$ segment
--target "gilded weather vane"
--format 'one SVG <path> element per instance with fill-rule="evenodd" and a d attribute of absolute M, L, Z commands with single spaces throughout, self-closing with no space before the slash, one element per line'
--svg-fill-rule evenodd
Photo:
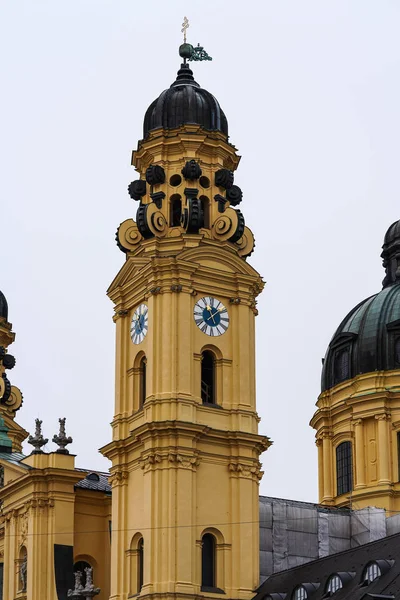
<path fill-rule="evenodd" d="M 213 60 L 199 43 L 194 47 L 190 44 L 187 43 L 186 31 L 190 25 L 188 20 L 185 15 L 182 25 L 181 33 L 183 33 L 184 43 L 180 47 L 179 52 L 181 57 L 184 58 L 184 61 L 186 64 L 186 60 L 193 61 L 198 61 Z"/>

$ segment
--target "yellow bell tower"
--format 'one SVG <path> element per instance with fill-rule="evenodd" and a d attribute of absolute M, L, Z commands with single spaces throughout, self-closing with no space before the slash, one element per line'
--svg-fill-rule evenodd
<path fill-rule="evenodd" d="M 221 597 L 249 600 L 259 583 L 259 484 L 262 474 L 259 456 L 271 443 L 259 434 L 255 395 L 255 334 L 256 298 L 263 288 L 262 278 L 245 260 L 254 248 L 254 238 L 237 206 L 242 200 L 241 190 L 232 181 L 240 158 L 228 140 L 228 122 L 216 99 L 197 84 L 187 62 L 199 49 L 184 43 L 179 52 L 184 59 L 175 82 L 151 104 L 144 118 L 144 136 L 131 160 L 141 178 L 129 186 L 130 196 L 139 203 L 135 219 L 122 222 L 117 233 L 117 243 L 127 259 L 107 292 L 115 306 L 116 340 L 116 394 L 112 442 L 101 450 L 112 462 L 112 515 L 111 599 L 122 600 L 140 593 L 140 597 L 169 598 Z"/>

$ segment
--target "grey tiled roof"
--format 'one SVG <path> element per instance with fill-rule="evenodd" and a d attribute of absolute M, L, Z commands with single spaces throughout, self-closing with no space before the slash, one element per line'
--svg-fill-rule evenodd
<path fill-rule="evenodd" d="M 88 469 L 75 469 L 76 471 L 80 471 L 89 474 L 89 479 L 86 477 L 78 482 L 75 487 L 96 491 L 99 491 L 105 493 L 111 493 L 111 485 L 108 483 L 109 473 L 102 472 L 96 471 L 91 471 Z M 98 482 L 95 478 L 91 479 L 90 475 L 98 475 Z"/>
<path fill-rule="evenodd" d="M 267 598 L 284 598 L 291 599 L 296 586 L 300 585 L 309 586 L 309 600 L 321 600 L 327 596 L 326 589 L 327 582 L 332 574 L 349 575 L 343 585 L 334 595 L 336 600 L 359 600 L 375 598 L 392 598 L 396 600 L 400 599 L 400 533 L 370 543 L 335 554 L 271 575 L 260 587 L 254 600 L 263 600 Z M 377 579 L 368 585 L 362 586 L 364 570 L 370 561 L 393 561 L 391 566 Z"/>
<path fill-rule="evenodd" d="M 0 460 L 3 460 L 26 469 L 30 469 L 31 467 L 21 462 L 26 456 L 19 452 L 5 453 L 7 452 L 0 452 Z"/>

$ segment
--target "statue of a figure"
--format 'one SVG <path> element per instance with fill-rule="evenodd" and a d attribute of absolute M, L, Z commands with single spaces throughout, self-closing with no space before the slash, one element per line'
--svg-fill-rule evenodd
<path fill-rule="evenodd" d="M 82 595 L 83 589 L 82 580 L 83 572 L 78 570 L 74 572 L 74 577 L 75 581 L 74 590 L 68 590 L 67 594 L 68 598 L 77 599 L 78 599 L 85 597 Z"/>
<path fill-rule="evenodd" d="M 75 582 L 75 586 L 74 591 L 81 591 L 83 588 L 83 586 L 81 582 L 82 580 L 82 572 L 78 570 L 74 574 Z"/>
<path fill-rule="evenodd" d="M 94 587 L 93 582 L 93 567 L 87 567 L 85 568 L 86 582 L 85 589 L 91 589 Z"/>
<path fill-rule="evenodd" d="M 86 599 L 84 600 L 89 600 L 100 593 L 100 588 L 96 588 L 93 583 L 93 567 L 86 567 L 85 570 L 86 580 L 86 584 L 82 592 L 82 596 Z"/>
<path fill-rule="evenodd" d="M 22 560 L 20 564 L 19 576 L 20 578 L 20 586 L 21 584 L 20 591 L 22 592 L 26 592 L 27 590 L 27 556 L 25 556 Z"/>

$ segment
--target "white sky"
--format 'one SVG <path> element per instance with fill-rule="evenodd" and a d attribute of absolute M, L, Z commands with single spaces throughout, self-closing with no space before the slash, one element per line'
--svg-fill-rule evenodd
<path fill-rule="evenodd" d="M 256 236 L 257 250 L 250 260 L 268 282 L 259 304 L 257 323 L 258 378 L 258 411 L 262 418 L 260 430 L 275 441 L 264 457 L 265 474 L 260 489 L 262 494 L 317 501 L 317 458 L 313 432 L 308 424 L 319 392 L 321 358 L 338 323 L 357 302 L 381 289 L 380 249 L 387 226 L 398 219 L 400 132 L 399 36 L 400 4 L 397 0 L 262 0 L 236 1 L 36 0 L 0 0 L 1 112 L 0 158 L 1 166 L 1 205 L 0 287 L 9 301 L 9 317 L 18 336 L 11 350 L 18 362 L 9 379 L 24 392 L 24 404 L 16 419 L 31 432 L 37 415 L 43 419 L 44 433 L 50 439 L 58 429 L 58 417 L 67 416 L 67 433 L 73 435 L 78 467 L 109 468 L 96 449 L 109 441 L 114 402 L 114 341 L 113 306 L 104 293 L 125 259 L 113 240 L 118 225 L 137 211 L 125 188 L 136 176 L 129 159 L 141 136 L 144 112 L 153 99 L 174 80 L 179 64 L 180 25 L 185 14 L 189 19 L 188 41 L 204 45 L 214 61 L 193 65 L 197 81 L 217 97 L 229 121 L 230 138 L 243 156 L 235 181 L 245 192 L 241 210 Z"/>

